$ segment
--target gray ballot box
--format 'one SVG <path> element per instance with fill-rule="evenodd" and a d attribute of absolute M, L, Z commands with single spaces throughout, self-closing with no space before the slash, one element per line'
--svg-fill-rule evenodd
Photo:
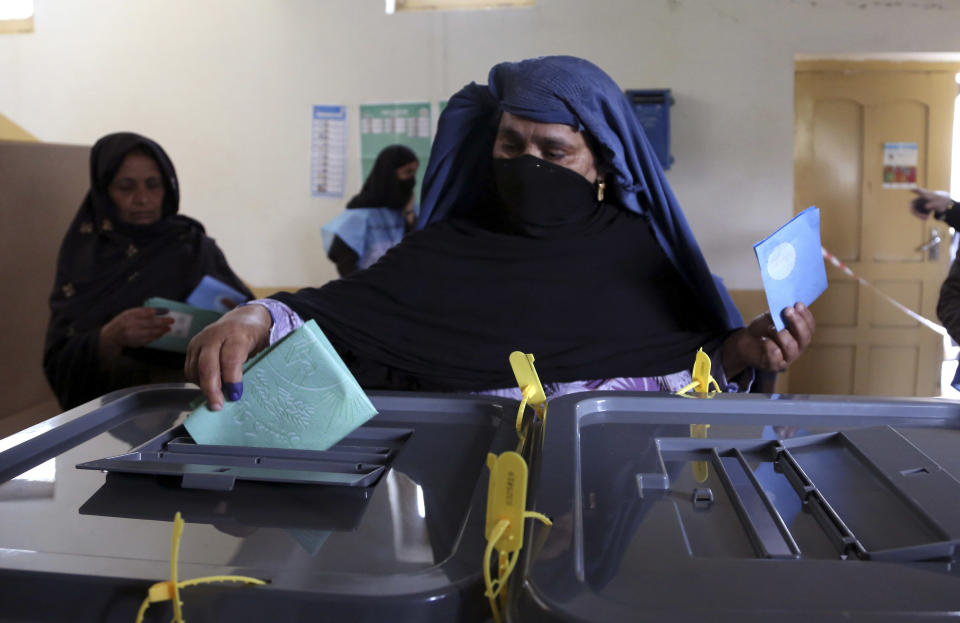
<path fill-rule="evenodd" d="M 703 398 L 610 392 L 568 395 L 550 403 L 545 425 L 535 437 L 527 507 L 553 518 L 551 527 L 528 521 L 523 556 L 511 580 L 508 621 L 928 621 L 960 617 L 960 404 L 940 399 L 874 399 L 850 397 L 723 395 Z"/>
<path fill-rule="evenodd" d="M 489 615 L 482 580 L 488 454 L 516 448 L 515 402 L 490 397 L 370 393 L 379 415 L 325 453 L 195 445 L 180 424 L 199 391 L 183 384 L 121 390 L 0 441 L 0 621 L 133 621 L 150 584 L 169 579 L 173 517 L 178 510 L 186 521 L 179 552 L 179 580 L 215 575 L 244 575 L 269 581 L 267 585 L 210 584 L 183 589 L 184 619 L 193 622 L 398 621 L 484 621 Z M 171 621 L 170 601 L 152 604 L 145 621 Z"/>
<path fill-rule="evenodd" d="M 954 618 L 960 611 L 960 482 L 960 405 L 940 399 L 876 399 L 845 397 L 725 395 L 698 398 L 619 392 L 589 392 L 554 399 L 525 446 L 530 470 L 527 508 L 550 516 L 553 526 L 527 521 L 519 563 L 509 580 L 506 621 L 891 621 Z M 116 392 L 0 441 L 0 621 L 132 621 L 150 585 L 170 578 L 172 516 L 180 510 L 186 522 L 178 564 L 180 579 L 232 573 L 269 580 L 267 586 L 205 585 L 183 589 L 186 621 L 484 621 L 491 617 L 482 579 L 488 454 L 516 449 L 516 401 L 472 395 L 369 393 L 380 414 L 327 452 L 197 446 L 180 425 L 198 390 L 189 386 L 165 385 Z M 145 621 L 170 621 L 170 601 L 151 605 Z"/>

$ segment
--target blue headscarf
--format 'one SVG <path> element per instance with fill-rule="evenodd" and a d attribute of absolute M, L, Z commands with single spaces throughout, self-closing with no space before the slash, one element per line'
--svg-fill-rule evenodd
<path fill-rule="evenodd" d="M 595 154 L 606 175 L 608 197 L 628 210 L 649 216 L 657 242 L 699 298 L 706 311 L 729 328 L 742 326 L 742 319 L 721 281 L 711 274 L 655 154 L 623 92 L 607 74 L 589 61 L 569 56 L 551 56 L 495 65 L 490 72 L 487 86 L 470 83 L 451 98 L 442 113 L 423 183 L 418 228 L 452 216 L 462 216 L 475 205 L 479 193 L 477 171 L 490 171 L 493 145 L 500 116 L 503 111 L 541 123 L 563 123 L 591 134 L 600 153 Z"/>

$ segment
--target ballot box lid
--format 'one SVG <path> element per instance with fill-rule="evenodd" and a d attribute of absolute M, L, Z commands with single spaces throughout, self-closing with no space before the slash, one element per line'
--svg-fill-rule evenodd
<path fill-rule="evenodd" d="M 700 398 L 619 392 L 573 394 L 552 401 L 534 444 L 527 508 L 551 517 L 553 526 L 530 521 L 522 558 L 510 585 L 508 619 L 515 621 L 599 621 L 920 620 L 949 616 L 960 609 L 960 404 L 945 400 L 799 396 L 721 395 Z"/>
<path fill-rule="evenodd" d="M 196 446 L 180 425 L 200 391 L 191 385 L 168 384 L 120 390 L 0 441 L 0 619 L 32 621 L 86 620 L 132 621 L 151 584 L 169 579 L 173 517 L 179 510 L 185 522 L 177 566 L 180 580 L 215 575 L 242 575 L 269 581 L 264 587 L 213 584 L 184 589 L 185 619 L 208 621 L 297 621 L 301 620 L 482 621 L 488 617 L 481 570 L 488 455 L 515 448 L 514 401 L 484 396 L 370 392 L 378 415 L 328 452 L 275 451 Z M 147 620 L 170 620 L 170 601 L 151 606 Z"/>

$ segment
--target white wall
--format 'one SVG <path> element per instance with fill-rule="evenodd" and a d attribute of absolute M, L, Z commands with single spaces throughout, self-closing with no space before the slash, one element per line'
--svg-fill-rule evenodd
<path fill-rule="evenodd" d="M 443 100 L 471 79 L 483 83 L 493 63 L 555 52 L 583 56 L 607 70 L 623 88 L 672 88 L 677 102 L 672 111 L 674 167 L 667 173 L 714 271 L 735 288 L 760 287 L 751 245 L 788 219 L 792 212 L 793 59 L 796 53 L 960 52 L 960 0 L 538 0 L 535 9 L 384 15 L 383 0 L 36 0 L 35 34 L 0 36 L 0 111 L 44 141 L 90 144 L 106 132 L 130 129 L 153 137 L 169 151 L 181 176 L 183 212 L 203 221 L 240 275 L 254 285 L 319 284 L 335 274 L 320 245 L 319 226 L 341 211 L 344 201 L 309 196 L 309 117 L 314 104 L 347 104 L 350 123 L 348 195 L 360 186 L 357 106 L 365 102 Z"/>

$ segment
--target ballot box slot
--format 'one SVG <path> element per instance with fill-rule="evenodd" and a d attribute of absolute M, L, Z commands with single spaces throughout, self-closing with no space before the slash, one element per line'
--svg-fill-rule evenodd
<path fill-rule="evenodd" d="M 206 445 L 197 445 L 182 426 L 177 426 L 124 454 L 78 464 L 78 468 L 169 477 L 180 476 L 182 487 L 230 491 L 238 480 L 354 487 L 374 486 L 413 432 L 409 429 L 369 426 L 362 427 L 328 450 L 320 451 L 296 449 Z"/>
<path fill-rule="evenodd" d="M 859 429 L 834 434 L 814 445 L 784 440 L 774 466 L 783 473 L 843 556 L 853 555 L 860 559 L 911 562 L 938 560 L 955 561 L 960 540 L 960 483 L 939 465 L 892 428 L 886 426 Z"/>
<path fill-rule="evenodd" d="M 711 452 L 712 458 L 711 463 L 727 491 L 729 498 L 742 522 L 759 557 L 770 558 L 799 558 L 800 550 L 780 515 L 765 493 L 753 473 L 743 454 L 735 447 L 721 455 L 715 448 Z"/>
<path fill-rule="evenodd" d="M 866 558 L 866 550 L 853 533 L 823 496 L 787 449 L 780 447 L 778 451 L 778 457 L 775 463 L 775 468 L 782 472 L 793 487 L 803 503 L 805 510 L 813 516 L 841 557 L 846 557 L 852 554 L 859 558 Z"/>
<path fill-rule="evenodd" d="M 691 502 L 699 513 L 731 512 L 736 517 L 756 558 L 789 559 L 835 557 L 842 559 L 909 562 L 958 561 L 960 544 L 960 482 L 893 428 L 882 426 L 839 432 L 830 432 L 783 440 L 753 440 L 660 438 L 655 442 L 661 456 L 648 454 L 636 476 L 640 498 L 653 503 L 655 490 L 669 490 L 689 496 L 685 484 L 674 486 L 668 473 L 681 464 L 693 466 L 705 481 L 695 483 Z M 701 517 L 689 514 L 684 521 L 685 529 L 702 532 L 705 526 Z M 695 553 L 704 541 L 692 535 Z M 783 488 L 775 485 L 776 479 L 784 481 Z"/>

